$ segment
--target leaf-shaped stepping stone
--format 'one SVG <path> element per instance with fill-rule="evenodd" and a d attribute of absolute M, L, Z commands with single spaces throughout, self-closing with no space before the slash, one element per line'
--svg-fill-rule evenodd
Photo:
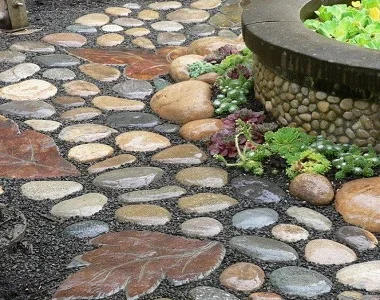
<path fill-rule="evenodd" d="M 53 139 L 48 136 L 32 130 L 27 130 L 18 135 L 18 126 L 12 121 L 0 116 L 0 135 L 1 139 L 0 148 L 0 177 L 25 179 L 44 178 L 70 176 L 76 176 L 80 174 L 75 167 L 60 156 L 58 149 Z"/>
<path fill-rule="evenodd" d="M 75 56 L 89 61 L 93 63 L 97 63 L 111 65 L 126 65 L 124 72 L 125 76 L 135 79 L 146 80 L 151 80 L 159 76 L 168 74 L 171 61 L 180 56 L 187 54 L 187 47 L 165 47 L 154 52 L 138 50 L 129 50 L 125 51 L 121 50 L 95 49 L 87 49 L 83 48 L 79 49 L 73 49 L 69 50 L 69 53 Z"/>
<path fill-rule="evenodd" d="M 181 285 L 187 282 L 202 279 L 219 266 L 225 254 L 225 249 L 221 243 L 212 241 L 190 239 L 156 232 L 144 231 L 122 231 L 124 232 L 107 233 L 92 240 L 92 244 L 102 245 L 103 247 L 87 252 L 80 259 L 91 264 L 68 277 L 60 286 L 54 295 L 53 300 L 74 299 L 97 299 L 112 295 L 125 289 L 127 299 L 135 299 L 154 290 L 165 277 L 175 285 Z"/>

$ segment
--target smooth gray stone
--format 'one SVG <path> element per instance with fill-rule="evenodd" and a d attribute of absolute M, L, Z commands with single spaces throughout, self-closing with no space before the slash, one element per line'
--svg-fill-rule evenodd
<path fill-rule="evenodd" d="M 48 118 L 56 113 L 54 106 L 42 101 L 12 101 L 7 103 L 0 105 L 0 112 L 6 114 L 14 115 L 22 117 L 35 118 Z"/>
<path fill-rule="evenodd" d="M 93 182 L 94 185 L 100 187 L 116 189 L 137 188 L 141 187 L 146 186 L 161 179 L 164 173 L 162 169 L 154 167 L 132 167 L 110 171 L 102 174 L 96 177 Z"/>
<path fill-rule="evenodd" d="M 156 132 L 163 133 L 177 133 L 179 130 L 180 126 L 176 124 L 165 123 L 165 124 L 155 126 L 154 129 Z"/>
<path fill-rule="evenodd" d="M 157 43 L 161 45 L 165 45 L 178 46 L 185 42 L 186 41 L 186 37 L 185 35 L 181 33 L 171 32 L 160 32 L 157 37 Z"/>
<path fill-rule="evenodd" d="M 239 298 L 235 297 L 235 296 L 220 289 L 212 287 L 204 286 L 200 286 L 193 289 L 189 292 L 190 299 L 195 300 L 239 300 Z"/>
<path fill-rule="evenodd" d="M 327 231 L 331 230 L 332 226 L 332 221 L 327 218 L 327 217 L 316 211 L 305 207 L 303 207 L 292 206 L 286 210 L 286 214 L 291 217 L 295 218 L 298 222 L 319 231 Z"/>
<path fill-rule="evenodd" d="M 53 69 L 49 69 L 43 72 L 42 76 L 45 78 L 47 78 L 53 80 L 62 80 L 60 81 L 70 80 L 74 79 L 76 76 L 74 72 L 69 69 L 63 68 L 51 68 Z"/>
<path fill-rule="evenodd" d="M 108 232 L 110 228 L 108 224 L 102 221 L 94 220 L 87 220 L 89 221 L 84 221 L 73 224 L 68 226 L 64 229 L 63 233 L 67 235 L 72 236 L 79 238 L 91 238 L 100 235 L 100 234 Z"/>
<path fill-rule="evenodd" d="M 182 195 L 187 193 L 186 190 L 178 186 L 166 186 L 158 189 L 142 190 L 134 191 L 117 196 L 119 200 L 124 203 L 146 202 L 150 201 L 161 200 L 180 197 Z"/>
<path fill-rule="evenodd" d="M 277 203 L 285 198 L 286 194 L 283 190 L 274 183 L 265 179 L 254 176 L 247 175 L 243 175 L 232 179 L 231 184 L 235 189 L 237 193 L 240 197 L 244 198 L 256 203 Z"/>
<path fill-rule="evenodd" d="M 140 112 L 124 112 L 120 113 L 116 113 L 111 115 L 106 119 L 106 123 L 110 126 L 118 129 L 121 128 L 151 128 L 161 123 L 161 120 L 156 116 L 152 114 Z"/>
<path fill-rule="evenodd" d="M 72 66 L 80 64 L 80 63 L 79 59 L 75 58 L 75 57 L 64 54 L 52 54 L 50 55 L 43 55 L 35 57 L 33 59 L 36 63 L 40 64 L 46 67 L 65 67 Z"/>
<path fill-rule="evenodd" d="M 274 210 L 269 208 L 258 208 L 254 209 L 250 209 L 242 211 L 234 215 L 232 219 L 233 226 L 239 229 L 252 229 L 261 228 L 276 223 L 279 217 L 278 213 Z"/>
<path fill-rule="evenodd" d="M 66 27 L 66 31 L 67 30 L 71 32 L 78 33 L 96 33 L 97 31 L 96 27 L 89 26 L 85 25 L 74 24 Z"/>
<path fill-rule="evenodd" d="M 321 274 L 315 271 L 300 267 L 288 266 L 276 270 L 271 273 L 270 277 L 270 281 L 274 287 L 278 288 L 280 292 L 288 295 L 304 297 L 308 298 L 313 297 L 330 292 L 332 286 L 332 282 L 328 278 Z"/>
<path fill-rule="evenodd" d="M 42 42 L 38 41 L 21 41 L 11 45 L 9 49 L 12 50 L 24 52 L 45 53 L 53 53 L 55 52 L 55 48 L 54 46 L 47 43 Z"/>
<path fill-rule="evenodd" d="M 259 260 L 276 262 L 285 261 L 292 261 L 298 259 L 298 255 L 295 249 L 288 245 L 282 242 L 273 239 L 256 236 L 237 236 L 232 238 L 229 242 L 232 248 L 241 252 L 249 256 L 253 259 L 259 259 Z"/>
<path fill-rule="evenodd" d="M 212 26 L 208 24 L 198 24 L 196 25 L 191 27 L 188 32 L 191 35 L 202 37 L 211 35 L 215 33 L 215 27 Z"/>
<path fill-rule="evenodd" d="M 0 51 L 0 63 L 22 63 L 24 60 L 25 62 L 26 57 L 24 54 L 17 51 L 11 51 L 8 50 L 4 51 Z"/>
<path fill-rule="evenodd" d="M 337 232 L 337 238 L 341 241 L 349 246 L 353 247 L 360 251 L 363 251 L 376 248 L 378 242 L 376 238 L 369 232 L 361 228 L 353 226 L 342 226 Z"/>
<path fill-rule="evenodd" d="M 128 80 L 121 83 L 116 84 L 112 89 L 122 97 L 133 99 L 143 99 L 148 96 L 150 96 L 153 92 L 153 88 L 151 84 L 149 82 L 141 80 Z"/>

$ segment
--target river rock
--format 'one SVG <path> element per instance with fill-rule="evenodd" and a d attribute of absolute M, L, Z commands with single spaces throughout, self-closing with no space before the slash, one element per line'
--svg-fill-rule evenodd
<path fill-rule="evenodd" d="M 305 207 L 301 207 L 291 206 L 286 212 L 287 215 L 294 218 L 300 223 L 312 228 L 318 231 L 327 231 L 331 230 L 332 226 L 332 222 L 326 217 L 319 213 L 311 209 Z"/>
<path fill-rule="evenodd" d="M 141 112 L 122 112 L 120 113 L 115 113 L 110 115 L 106 120 L 107 125 L 109 125 L 114 128 L 120 129 L 121 128 L 151 128 L 161 123 L 161 120 L 156 116 L 152 114 Z"/>
<path fill-rule="evenodd" d="M 184 185 L 189 186 L 194 186 L 207 187 L 218 188 L 222 187 L 227 184 L 228 180 L 228 173 L 224 170 L 220 168 L 210 167 L 189 167 L 191 168 L 184 169 L 178 172 L 175 177 L 177 181 Z"/>
<path fill-rule="evenodd" d="M 82 184 L 72 181 L 33 181 L 26 183 L 21 186 L 21 192 L 23 196 L 29 199 L 41 201 L 39 200 L 53 200 L 60 199 L 77 192 L 81 191 L 83 188 Z"/>
<path fill-rule="evenodd" d="M 118 196 L 118 200 L 124 203 L 146 202 L 151 201 L 161 200 L 180 197 L 182 195 L 187 193 L 186 190 L 178 186 L 164 186 L 164 187 L 157 189 L 141 190 L 129 192 Z"/>
<path fill-rule="evenodd" d="M 76 76 L 76 74 L 72 71 L 70 69 L 64 68 L 52 68 L 43 72 L 42 76 L 45 78 L 52 80 L 62 81 L 73 80 Z"/>
<path fill-rule="evenodd" d="M 170 65 L 170 70 L 169 75 L 171 76 L 173 80 L 177 82 L 182 81 L 189 80 L 190 78 L 188 70 L 188 66 L 198 61 L 203 61 L 203 56 L 197 55 L 185 55 L 177 58 L 172 61 Z"/>
<path fill-rule="evenodd" d="M 145 104 L 141 101 L 136 100 L 132 100 L 121 98 L 109 96 L 97 96 L 92 100 L 92 104 L 96 107 L 103 110 L 108 111 L 139 111 L 144 109 L 145 108 Z"/>
<path fill-rule="evenodd" d="M 58 46 L 67 47 L 80 47 L 87 43 L 87 39 L 83 36 L 77 33 L 70 33 L 64 32 L 66 33 L 55 33 L 44 36 L 42 39 L 44 42 Z"/>
<path fill-rule="evenodd" d="M 85 100 L 84 99 L 80 97 L 70 96 L 62 96 L 54 99 L 51 101 L 55 104 L 66 108 L 73 107 L 83 106 L 85 104 Z"/>
<path fill-rule="evenodd" d="M 116 144 L 123 150 L 128 151 L 145 152 L 154 151 L 158 149 L 169 147 L 171 145 L 170 140 L 163 136 L 158 134 L 146 131 L 132 131 L 126 132 L 121 134 L 116 137 Z"/>
<path fill-rule="evenodd" d="M 179 124 L 183 124 L 195 120 L 212 117 L 214 110 L 211 100 L 211 89 L 209 85 L 200 81 L 192 80 L 194 81 L 186 81 L 177 83 L 166 87 L 155 94 L 151 99 L 150 104 L 153 111 L 158 114 L 161 118 L 172 121 Z"/>
<path fill-rule="evenodd" d="M 329 265 L 334 265 L 351 263 L 357 259 L 357 257 L 354 251 L 344 245 L 331 240 L 323 239 L 316 239 L 311 241 L 306 245 L 305 250 L 305 256 L 306 260 L 316 264 Z"/>
<path fill-rule="evenodd" d="M 72 56 L 64 54 L 51 54 L 49 55 L 43 55 L 34 57 L 33 59 L 37 64 L 42 65 L 46 67 L 67 67 L 76 65 L 80 64 L 80 60 Z"/>
<path fill-rule="evenodd" d="M 15 115 L 15 116 L 31 118 L 48 118 L 56 113 L 55 107 L 43 101 L 12 101 L 0 105 L 0 112 L 4 114 Z"/>
<path fill-rule="evenodd" d="M 226 195 L 221 194 L 207 193 L 199 193 L 194 195 L 180 198 L 178 202 L 178 205 L 181 210 L 187 213 L 195 213 L 202 214 L 222 210 L 237 204 L 237 200 L 234 199 Z"/>
<path fill-rule="evenodd" d="M 18 83 L 6 86 L 0 89 L 0 97 L 7 100 L 20 101 L 32 101 L 49 99 L 57 93 L 57 88 L 49 82 L 43 80 L 35 79 L 29 79 L 31 80 L 26 80 Z"/>
<path fill-rule="evenodd" d="M 98 37 L 96 41 L 96 44 L 102 47 L 111 47 L 119 45 L 124 41 L 124 36 L 120 34 L 116 33 L 108 33 Z"/>
<path fill-rule="evenodd" d="M 179 133 L 181 137 L 188 141 L 208 141 L 212 135 L 219 131 L 223 127 L 223 122 L 219 119 L 207 118 L 209 119 L 203 119 L 191 121 L 185 124 L 180 128 Z"/>
<path fill-rule="evenodd" d="M 107 14 L 97 13 L 90 13 L 92 14 L 87 14 L 76 19 L 74 22 L 77 24 L 85 25 L 90 26 L 102 26 L 108 23 L 110 20 L 109 16 L 105 15 Z"/>
<path fill-rule="evenodd" d="M 25 61 L 26 57 L 24 54 L 17 51 L 11 51 L 7 50 L 5 51 L 0 51 L 0 63 L 21 63 Z"/>
<path fill-rule="evenodd" d="M 146 186 L 159 180 L 163 177 L 164 173 L 162 169 L 154 167 L 131 167 L 117 170 L 109 171 L 98 176 L 93 180 L 93 185 L 104 188 L 120 189 L 133 188 L 137 188 Z"/>
<path fill-rule="evenodd" d="M 335 201 L 335 208 L 343 217 L 346 222 L 362 227 L 372 232 L 380 232 L 380 177 L 375 177 L 371 178 L 366 178 L 354 180 L 343 184 L 342 188 L 337 191 Z"/>
<path fill-rule="evenodd" d="M 275 293 L 267 292 L 254 292 L 249 296 L 249 300 L 284 300 L 281 296 Z"/>
<path fill-rule="evenodd" d="M 119 78 L 121 73 L 118 69 L 106 65 L 100 64 L 90 63 L 88 64 L 84 64 L 79 67 L 80 71 L 92 78 L 99 81 L 108 82 L 116 80 Z"/>
<path fill-rule="evenodd" d="M 122 154 L 110 158 L 103 161 L 95 164 L 89 167 L 87 171 L 91 174 L 96 173 L 97 173 L 110 169 L 115 169 L 125 165 L 125 164 L 129 164 L 135 162 L 137 158 L 135 156 L 128 154 Z"/>
<path fill-rule="evenodd" d="M 204 37 L 196 40 L 190 44 L 188 51 L 188 53 L 196 54 L 204 56 L 210 54 L 214 51 L 226 45 L 230 45 L 235 46 L 239 49 L 243 49 L 245 47 L 244 43 L 240 43 L 233 39 L 228 39 L 228 38 L 212 36 L 213 37 Z"/>
<path fill-rule="evenodd" d="M 89 221 L 84 221 L 76 223 L 73 224 L 66 227 L 63 232 L 66 235 L 71 236 L 82 239 L 87 238 L 92 238 L 109 231 L 109 225 L 106 223 L 102 221 L 96 220 L 87 220 Z"/>
<path fill-rule="evenodd" d="M 356 289 L 363 289 L 367 291 L 374 292 L 380 292 L 380 259 L 375 261 L 371 261 L 360 263 L 355 264 L 345 267 L 337 272 L 336 276 L 337 280 L 341 283 L 352 287 Z"/>
<path fill-rule="evenodd" d="M 212 237 L 218 235 L 223 229 L 223 225 L 217 220 L 212 218 L 206 217 L 200 217 L 198 218 L 194 218 L 186 221 L 182 223 L 180 227 L 183 234 L 188 236 L 201 237 Z"/>
<path fill-rule="evenodd" d="M 20 41 L 11 45 L 9 48 L 11 50 L 23 52 L 44 53 L 54 53 L 56 48 L 52 45 L 43 42 L 37 41 Z"/>
<path fill-rule="evenodd" d="M 77 143 L 78 142 L 91 142 L 99 140 L 108 137 L 113 133 L 119 132 L 109 127 L 97 124 L 84 123 L 86 124 L 80 124 L 68 126 L 62 129 L 58 136 L 58 138 L 65 141 Z"/>
<path fill-rule="evenodd" d="M 57 129 L 62 125 L 60 122 L 48 120 L 32 119 L 28 120 L 24 121 L 26 122 L 23 122 L 32 128 L 37 131 L 47 132 L 51 132 L 56 130 Z"/>
<path fill-rule="evenodd" d="M 189 293 L 190 299 L 195 300 L 239 300 L 239 298 L 235 297 L 235 296 L 220 289 L 212 287 L 204 286 L 198 286 L 198 287 L 191 289 Z"/>
<path fill-rule="evenodd" d="M 101 92 L 100 91 L 99 89 L 95 84 L 81 80 L 76 80 L 63 84 L 63 87 L 68 95 L 75 96 L 86 97 L 95 95 Z"/>
<path fill-rule="evenodd" d="M 39 66 L 33 63 L 23 63 L 17 65 L 13 67 L 12 68 L 0 73 L 0 81 L 8 83 L 12 83 L 17 82 L 33 75 L 40 70 Z"/>
<path fill-rule="evenodd" d="M 378 242 L 376 237 L 370 232 L 361 228 L 353 226 L 342 226 L 337 232 L 337 238 L 344 243 L 348 244 L 349 246 L 353 247 L 359 251 L 363 251 L 377 248 Z"/>
<path fill-rule="evenodd" d="M 95 108 L 89 107 L 79 107 L 81 108 L 76 108 L 66 111 L 60 115 L 61 120 L 78 121 L 91 120 L 102 114 L 103 113 L 99 110 Z"/>
<path fill-rule="evenodd" d="M 329 180 L 325 177 L 319 174 L 304 173 L 295 177 L 290 184 L 289 189 L 289 193 L 294 197 L 296 197 L 313 205 L 328 205 L 333 200 L 334 196 L 334 190 Z"/>
<path fill-rule="evenodd" d="M 112 147 L 108 145 L 99 143 L 90 143 L 86 144 L 82 144 L 77 146 L 75 146 L 69 150 L 68 154 L 68 158 L 82 163 L 88 163 L 102 159 L 108 157 L 112 155 L 114 151 Z"/>
<path fill-rule="evenodd" d="M 309 232 L 305 229 L 299 226 L 291 224 L 279 224 L 273 227 L 271 232 L 272 234 L 275 238 L 284 242 L 297 242 L 301 240 L 307 240 L 309 236 Z"/>
<path fill-rule="evenodd" d="M 143 99 L 149 96 L 153 93 L 153 89 L 152 85 L 148 82 L 143 80 L 127 80 L 115 85 L 112 89 L 122 97 L 134 99 Z"/>
<path fill-rule="evenodd" d="M 155 205 L 141 204 L 132 205 L 124 206 L 116 210 L 115 217 L 118 222 L 129 222 L 141 225 L 146 225 L 150 226 L 157 225 L 163 225 L 171 220 L 171 216 L 170 212 L 166 209 L 162 207 Z"/>
<path fill-rule="evenodd" d="M 324 294 L 330 292 L 332 286 L 332 282 L 327 278 L 323 275 L 315 271 L 308 269 L 300 267 L 292 266 L 288 266 L 276 270 L 272 272 L 270 276 L 270 280 L 273 286 L 278 289 L 282 293 L 287 295 L 310 298 Z"/>
<path fill-rule="evenodd" d="M 255 260 L 269 261 L 274 262 L 281 262 L 297 260 L 298 259 L 298 255 L 295 249 L 288 245 L 282 242 L 273 239 L 256 236 L 249 236 L 236 236 L 231 239 L 229 243 L 232 248 L 250 257 Z"/>
<path fill-rule="evenodd" d="M 182 30 L 184 28 L 183 25 L 177 22 L 171 21 L 160 21 L 152 24 L 151 25 L 151 26 L 154 30 L 159 31 L 174 32 Z"/>
<path fill-rule="evenodd" d="M 177 22 L 186 23 L 200 23 L 206 21 L 210 16 L 210 14 L 206 11 L 198 9 L 188 8 L 183 8 L 174 11 L 167 14 L 166 17 L 168 20 Z"/>
<path fill-rule="evenodd" d="M 279 217 L 278 213 L 274 210 L 269 208 L 257 208 L 253 209 L 248 209 L 235 214 L 232 219 L 232 223 L 236 228 L 241 229 L 255 229 L 264 227 L 276 223 Z"/>
<path fill-rule="evenodd" d="M 207 154 L 200 149 L 196 146 L 192 144 L 181 144 L 183 145 L 178 145 L 165 149 L 158 153 L 153 156 L 151 160 L 156 162 L 172 164 L 200 164 L 207 159 Z"/>

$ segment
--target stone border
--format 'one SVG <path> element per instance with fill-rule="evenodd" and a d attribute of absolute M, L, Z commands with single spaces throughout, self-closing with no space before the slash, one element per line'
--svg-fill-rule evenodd
<path fill-rule="evenodd" d="M 322 5 L 331 5 L 339 3 L 349 4 L 352 0 L 288 0 L 279 2 L 274 0 L 256 0 L 247 7 L 242 15 L 243 34 L 246 44 L 258 56 L 258 61 L 277 74 L 292 82 L 329 93 L 345 97 L 380 99 L 380 54 L 378 50 L 367 49 L 337 41 L 325 37 L 306 28 L 302 21 L 313 16 L 315 10 Z"/>

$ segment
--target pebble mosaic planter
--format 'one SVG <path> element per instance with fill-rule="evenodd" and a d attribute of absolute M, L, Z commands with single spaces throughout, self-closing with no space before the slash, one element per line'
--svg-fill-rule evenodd
<path fill-rule="evenodd" d="M 376 150 L 380 152 L 380 51 L 367 49 L 326 38 L 312 31 L 304 26 L 303 21 L 314 16 L 314 12 L 322 5 L 333 5 L 339 3 L 350 4 L 351 1 L 327 0 L 292 0 L 288 1 L 256 0 L 244 11 L 242 19 L 244 38 L 247 45 L 256 55 L 255 80 L 255 95 L 265 106 L 266 110 L 272 114 L 282 126 L 299 126 L 312 135 L 322 134 L 332 141 L 342 143 L 353 143 L 359 146 L 374 145 Z"/>

